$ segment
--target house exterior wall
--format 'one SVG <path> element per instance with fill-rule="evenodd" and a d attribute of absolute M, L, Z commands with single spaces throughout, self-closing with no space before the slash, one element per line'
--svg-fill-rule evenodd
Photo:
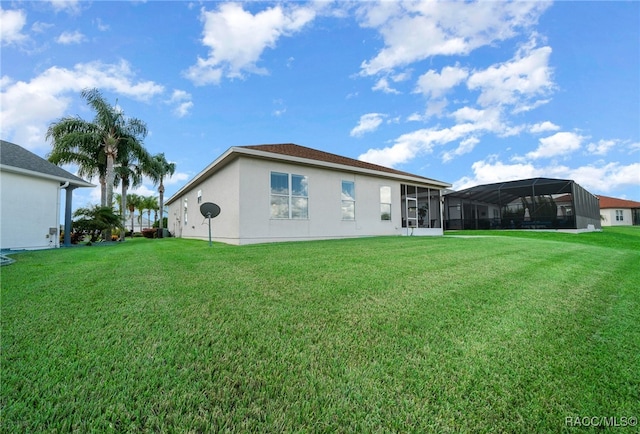
<path fill-rule="evenodd" d="M 304 166 L 283 162 L 240 157 L 240 235 L 239 244 L 246 244 L 266 242 L 321 239 L 334 238 L 402 234 L 400 207 L 400 183 L 393 180 L 348 172 L 344 172 L 309 166 Z M 272 218 L 270 204 L 271 192 L 270 180 L 271 172 L 275 172 L 306 176 L 308 180 L 308 219 L 280 219 Z M 355 220 L 342 220 L 341 201 L 342 180 L 355 182 Z M 380 204 L 380 186 L 390 186 L 392 194 L 392 219 L 385 221 L 381 220 Z"/>
<path fill-rule="evenodd" d="M 60 197 L 59 182 L 9 172 L 0 171 L 0 195 L 2 199 L 2 205 L 0 211 L 0 248 L 5 249 L 41 249 L 59 247 L 59 215 Z M 55 229 L 55 234 L 50 235 L 50 228 Z"/>
<path fill-rule="evenodd" d="M 221 212 L 219 216 L 211 220 L 212 240 L 237 245 L 271 242 L 373 236 L 402 235 L 407 233 L 407 228 L 402 228 L 401 203 L 401 181 L 385 177 L 276 160 L 264 159 L 241 155 L 198 183 L 191 186 L 178 197 L 173 198 L 168 207 L 168 230 L 176 237 L 208 240 L 208 222 L 199 212 L 198 191 L 202 192 L 202 202 L 214 202 L 220 206 Z M 271 216 L 271 172 L 306 176 L 308 183 L 308 219 L 278 219 Z M 342 180 L 355 182 L 355 220 L 343 220 L 342 214 Z M 381 220 L 380 190 L 381 186 L 389 186 L 391 190 L 391 220 Z M 443 228 L 429 228 L 413 235 L 443 235 Z M 187 222 L 184 221 L 184 204 L 186 198 L 187 204 Z"/>
<path fill-rule="evenodd" d="M 601 216 L 604 217 L 601 221 L 601 226 L 628 226 L 632 225 L 632 213 L 631 209 L 620 208 L 612 209 L 606 208 L 608 209 L 601 209 L 600 212 Z M 622 221 L 616 219 L 616 210 L 622 211 Z"/>
<path fill-rule="evenodd" d="M 239 182 L 240 176 L 239 167 L 239 161 L 235 160 L 221 169 L 212 176 L 195 185 L 168 206 L 168 230 L 176 237 L 204 239 L 208 240 L 209 222 L 200 212 L 200 204 L 206 202 L 212 202 L 218 205 L 221 210 L 220 215 L 211 219 L 211 225 L 212 239 L 225 243 L 236 244 L 239 237 L 239 219 L 240 213 L 239 202 Z M 185 224 L 184 211 L 185 198 L 187 202 L 187 220 Z M 198 194 L 201 190 L 201 203 L 198 203 Z"/>

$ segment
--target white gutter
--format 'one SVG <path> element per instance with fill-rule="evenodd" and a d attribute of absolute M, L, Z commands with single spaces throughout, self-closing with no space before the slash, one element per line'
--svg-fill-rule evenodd
<path fill-rule="evenodd" d="M 56 248 L 60 248 L 60 235 L 58 232 L 60 228 L 60 213 L 61 195 L 61 191 L 69 186 L 70 182 L 66 180 L 66 182 L 62 184 L 58 187 L 58 191 L 56 209 L 56 232 L 54 244 Z"/>

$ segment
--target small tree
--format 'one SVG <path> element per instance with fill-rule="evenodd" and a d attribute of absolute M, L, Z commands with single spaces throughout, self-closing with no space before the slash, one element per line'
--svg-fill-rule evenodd
<path fill-rule="evenodd" d="M 143 201 L 145 209 L 147 210 L 148 222 L 150 227 L 153 227 L 153 223 L 151 220 L 151 211 L 155 211 L 157 214 L 158 205 L 158 201 L 157 197 L 153 196 L 146 196 L 148 197 L 143 197 Z"/>
<path fill-rule="evenodd" d="M 111 232 L 113 230 L 121 227 L 120 216 L 114 213 L 111 207 L 102 206 L 94 205 L 96 206 L 85 208 L 80 208 L 75 211 L 73 216 L 77 218 L 73 223 L 73 228 L 77 231 L 91 234 L 91 242 L 95 242 L 103 231 Z"/>
<path fill-rule="evenodd" d="M 163 181 L 166 176 L 171 177 L 175 172 L 176 167 L 175 163 L 171 163 L 166 160 L 163 152 L 152 157 L 150 170 L 147 172 L 154 183 L 158 185 L 159 198 L 160 224 L 160 236 L 162 236 L 164 208 L 164 195 L 165 189 Z"/>
<path fill-rule="evenodd" d="M 126 198 L 127 208 L 129 210 L 131 218 L 131 231 L 133 237 L 134 227 L 134 213 L 141 199 L 139 195 L 133 194 L 127 194 Z"/>

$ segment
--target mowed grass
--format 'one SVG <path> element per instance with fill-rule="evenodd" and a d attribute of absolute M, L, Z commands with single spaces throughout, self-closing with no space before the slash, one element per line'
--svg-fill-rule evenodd
<path fill-rule="evenodd" d="M 598 234 L 496 233 L 474 238 L 395 237 L 274 244 L 237 247 L 184 239 L 129 240 L 121 244 L 15 254 L 16 263 L 1 269 L 1 426 L 3 432 L 439 432 L 574 432 L 567 417 L 640 417 L 640 228 L 608 228 Z"/>

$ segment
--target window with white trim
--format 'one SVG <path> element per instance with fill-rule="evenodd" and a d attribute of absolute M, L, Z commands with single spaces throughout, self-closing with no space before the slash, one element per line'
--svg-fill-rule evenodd
<path fill-rule="evenodd" d="M 271 172 L 271 197 L 270 201 L 271 213 L 271 218 L 276 219 L 308 219 L 308 176 L 275 172 Z"/>
<path fill-rule="evenodd" d="M 198 190 L 197 193 L 197 202 L 199 205 L 202 201 L 202 190 Z"/>
<path fill-rule="evenodd" d="M 391 221 L 391 186 L 380 186 L 380 213 L 382 221 Z"/>
<path fill-rule="evenodd" d="M 347 181 L 343 180 L 342 183 L 341 200 L 342 216 L 342 220 L 355 220 L 355 183 L 352 181 Z"/>
<path fill-rule="evenodd" d="M 624 217 L 623 219 L 624 214 L 623 210 L 615 210 L 616 217 L 616 221 L 624 221 Z"/>
<path fill-rule="evenodd" d="M 188 202 L 186 197 L 184 200 L 184 225 L 187 225 L 188 213 L 187 214 L 188 208 Z"/>

